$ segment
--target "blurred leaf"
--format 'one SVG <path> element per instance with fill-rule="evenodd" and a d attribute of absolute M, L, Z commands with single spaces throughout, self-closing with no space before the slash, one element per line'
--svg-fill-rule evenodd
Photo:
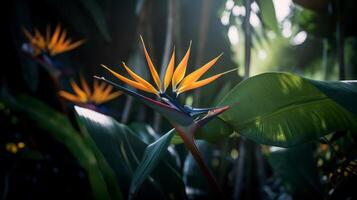
<path fill-rule="evenodd" d="M 355 99 L 356 93 L 355 88 L 357 85 L 353 83 L 342 85 L 336 82 L 319 82 L 306 79 L 290 73 L 266 73 L 249 78 L 242 82 L 232 89 L 223 99 L 220 104 L 223 105 L 229 105 L 232 107 L 220 116 L 222 119 L 233 127 L 238 133 L 259 143 L 285 147 L 295 145 L 317 139 L 322 136 L 335 131 L 348 130 L 357 130 L 357 117 L 336 103 L 334 99 L 338 99 L 344 105 L 349 105 L 350 110 L 354 109 L 357 105 L 349 104 Z M 343 98 L 337 97 L 340 93 L 344 94 Z M 327 97 L 323 92 L 329 92 Z M 329 98 L 329 97 L 338 95 L 333 99 Z M 322 88 L 325 90 L 321 91 L 317 88 Z"/>
<path fill-rule="evenodd" d="M 116 184 L 111 182 L 106 183 L 95 156 L 91 149 L 84 143 L 78 132 L 74 129 L 66 116 L 58 112 L 47 106 L 47 105 L 36 99 L 28 96 L 22 96 L 17 99 L 8 99 L 6 102 L 16 110 L 23 112 L 42 129 L 48 132 L 52 137 L 65 145 L 68 149 L 78 161 L 81 166 L 86 170 L 94 195 L 96 199 L 110 199 L 110 195 L 106 184 Z M 104 170 L 111 170 L 107 168 Z"/>
<path fill-rule="evenodd" d="M 134 170 L 138 166 L 146 148 L 147 144 L 140 140 L 138 136 L 134 133 L 129 128 L 110 117 L 94 111 L 76 106 L 75 108 L 78 118 L 86 129 L 87 131 L 110 165 L 114 170 L 118 181 L 123 191 L 129 191 L 129 187 L 133 176 Z M 149 180 L 150 185 L 144 183 L 143 187 L 144 191 L 141 191 L 139 195 L 145 195 L 145 198 L 154 199 L 164 198 L 163 196 L 170 194 L 180 199 L 184 196 L 184 186 L 180 176 L 172 166 L 165 162 L 160 162 L 155 171 L 154 169 L 152 176 Z M 146 190 L 150 190 L 149 194 Z M 160 183 L 166 183 L 161 185 Z"/>
<path fill-rule="evenodd" d="M 130 191 L 129 199 L 136 193 L 138 189 L 144 181 L 156 167 L 159 163 L 159 162 L 167 152 L 167 149 L 174 134 L 174 130 L 171 130 L 153 143 L 147 146 L 144 153 L 143 157 L 140 163 L 136 169 L 133 175 L 130 187 Z"/>
<path fill-rule="evenodd" d="M 280 31 L 279 26 L 277 21 L 275 9 L 272 0 L 259 0 L 257 2 L 259 6 L 263 21 L 263 22 L 266 26 L 272 30 L 278 35 L 280 35 Z"/>
<path fill-rule="evenodd" d="M 318 199 L 321 191 L 321 184 L 319 181 L 319 175 L 317 169 L 316 161 L 313 156 L 314 148 L 313 144 L 305 144 L 295 147 L 286 149 L 282 148 L 274 149 L 275 150 L 268 155 L 268 160 L 273 169 L 274 174 L 277 178 L 281 178 L 288 191 L 300 197 L 309 197 L 314 199 Z"/>
<path fill-rule="evenodd" d="M 101 33 L 107 42 L 111 41 L 111 39 L 105 16 L 105 14 L 102 10 L 100 6 L 96 0 L 81 0 L 82 5 L 88 10 L 91 15 L 91 16 L 98 28 Z"/>

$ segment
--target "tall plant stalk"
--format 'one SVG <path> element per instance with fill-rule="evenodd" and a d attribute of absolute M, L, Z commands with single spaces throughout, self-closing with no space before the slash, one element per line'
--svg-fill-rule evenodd
<path fill-rule="evenodd" d="M 245 0 L 245 5 L 246 15 L 244 19 L 244 34 L 245 42 L 244 47 L 245 45 L 244 53 L 245 51 L 244 58 L 244 79 L 245 79 L 249 78 L 250 70 L 251 47 L 251 29 L 250 20 L 251 6 L 252 0 Z M 241 190 L 242 190 L 244 174 L 243 174 L 246 157 L 246 139 L 242 137 L 240 137 L 239 148 L 239 156 L 237 161 L 235 170 L 236 178 L 234 186 L 233 199 L 238 199 L 241 195 Z"/>

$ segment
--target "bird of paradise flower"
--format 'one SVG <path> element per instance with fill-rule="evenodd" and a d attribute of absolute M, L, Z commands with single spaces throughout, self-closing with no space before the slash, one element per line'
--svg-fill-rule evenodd
<path fill-rule="evenodd" d="M 167 118 L 192 154 L 211 186 L 221 197 L 224 196 L 216 180 L 204 161 L 196 145 L 194 137 L 196 130 L 212 119 L 229 108 L 228 106 L 213 108 L 194 108 L 180 103 L 177 98 L 181 93 L 204 86 L 216 80 L 225 74 L 235 70 L 231 70 L 200 80 L 201 77 L 215 64 L 222 54 L 211 60 L 200 68 L 185 76 L 191 48 L 191 43 L 183 58 L 175 69 L 175 51 L 174 49 L 166 70 L 163 80 L 161 80 L 149 55 L 142 37 L 141 40 L 149 70 L 152 76 L 155 86 L 150 83 L 135 73 L 123 62 L 123 66 L 131 78 L 130 79 L 116 72 L 104 65 L 102 66 L 120 80 L 132 87 L 142 91 L 156 95 L 159 101 L 145 96 L 108 80 L 103 77 L 94 77 L 100 80 L 104 81 L 115 86 L 120 90 L 127 94 L 132 96 L 160 113 Z M 167 92 L 167 89 L 171 83 L 173 96 Z M 130 195 L 134 195 L 135 191 L 130 191 Z"/>
<path fill-rule="evenodd" d="M 72 42 L 71 38 L 67 38 L 67 32 L 64 28 L 63 30 L 60 25 L 57 25 L 52 35 L 51 36 L 51 31 L 50 26 L 47 26 L 46 33 L 45 37 L 36 27 L 34 30 L 34 34 L 31 34 L 27 29 L 23 28 L 23 31 L 25 35 L 29 42 L 29 46 L 25 46 L 24 49 L 27 49 L 30 53 L 31 51 L 34 56 L 37 56 L 43 53 L 49 54 L 50 56 L 54 56 L 74 49 L 78 47 L 84 43 L 84 40 L 80 40 L 75 42 Z"/>
<path fill-rule="evenodd" d="M 60 25 L 57 25 L 52 35 L 50 26 L 47 26 L 46 33 L 45 35 L 40 32 L 37 28 L 34 28 L 34 33 L 32 34 L 31 32 L 24 28 L 23 29 L 24 34 L 29 42 L 22 44 L 22 50 L 28 55 L 35 61 L 45 68 L 52 76 L 55 79 L 62 75 L 69 75 L 74 73 L 70 67 L 64 65 L 53 57 L 55 56 L 72 50 L 80 46 L 84 43 L 84 40 L 79 40 L 72 43 L 72 39 L 67 36 L 67 32 L 64 28 L 63 30 Z"/>
<path fill-rule="evenodd" d="M 93 85 L 93 89 L 92 91 L 89 85 L 83 77 L 81 74 L 80 79 L 80 80 L 82 88 L 75 82 L 72 79 L 70 82 L 72 88 L 75 94 L 62 90 L 58 92 L 59 96 L 63 97 L 63 98 L 76 104 L 90 104 L 99 105 L 108 101 L 112 100 L 116 98 L 122 94 L 122 92 L 116 91 L 117 92 L 112 92 L 113 88 L 113 86 L 107 84 L 103 82 L 104 83 L 98 84 L 98 80 L 94 80 Z"/>

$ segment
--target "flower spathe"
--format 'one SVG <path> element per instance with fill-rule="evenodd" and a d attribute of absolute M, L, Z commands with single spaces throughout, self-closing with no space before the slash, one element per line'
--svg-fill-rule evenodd
<path fill-rule="evenodd" d="M 39 30 L 36 27 L 34 30 L 34 34 L 31 34 L 27 29 L 23 28 L 23 31 L 25 35 L 28 40 L 33 52 L 34 56 L 38 56 L 42 53 L 46 53 L 52 56 L 54 56 L 74 49 L 78 47 L 84 43 L 84 40 L 80 40 L 75 42 L 72 42 L 71 38 L 67 38 L 67 31 L 63 29 L 62 30 L 60 25 L 57 25 L 52 35 L 51 36 L 51 31 L 49 26 L 47 26 L 46 33 L 46 35 L 41 34 Z"/>
<path fill-rule="evenodd" d="M 72 80 L 70 82 L 72 88 L 75 94 L 73 94 L 63 90 L 59 91 L 58 95 L 74 103 L 81 104 L 89 104 L 89 103 L 97 105 L 104 103 L 113 99 L 121 95 L 122 93 L 123 92 L 115 91 L 117 92 L 112 92 L 113 88 L 114 87 L 103 82 L 100 84 L 98 84 L 97 80 L 94 80 L 93 86 L 93 90 L 91 90 L 88 84 L 84 79 L 83 76 L 80 76 L 80 80 L 82 88 L 80 88 L 78 84 Z"/>
<path fill-rule="evenodd" d="M 109 71 L 116 77 L 130 86 L 145 92 L 151 93 L 157 95 L 164 94 L 171 83 L 172 87 L 172 91 L 178 95 L 184 92 L 198 88 L 206 85 L 214 81 L 223 75 L 234 70 L 232 70 L 217 74 L 208 78 L 201 80 L 199 80 L 217 61 L 221 56 L 221 54 L 204 65 L 186 76 L 185 75 L 190 54 L 191 48 L 191 43 L 183 58 L 175 69 L 175 49 L 174 49 L 166 70 L 165 75 L 162 81 L 160 78 L 146 48 L 144 41 L 141 36 L 141 39 L 147 64 L 152 77 L 155 84 L 154 86 L 131 70 L 123 61 L 122 65 L 128 74 L 132 79 L 127 78 L 104 65 L 101 66 Z"/>

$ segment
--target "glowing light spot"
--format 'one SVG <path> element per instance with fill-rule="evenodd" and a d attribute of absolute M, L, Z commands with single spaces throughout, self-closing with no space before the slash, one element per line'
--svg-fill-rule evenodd
<path fill-rule="evenodd" d="M 290 42 L 291 42 L 292 45 L 299 45 L 306 41 L 307 37 L 307 33 L 304 31 L 302 31 L 300 32 L 293 37 Z"/>
<path fill-rule="evenodd" d="M 233 149 L 230 154 L 230 155 L 232 158 L 233 159 L 237 159 L 239 157 L 239 153 L 237 149 Z"/>
<path fill-rule="evenodd" d="M 258 55 L 258 56 L 261 60 L 265 60 L 267 57 L 267 52 L 264 50 L 259 50 Z"/>
<path fill-rule="evenodd" d="M 225 6 L 226 6 L 226 10 L 231 10 L 232 9 L 234 5 L 234 1 L 232 0 L 227 0 Z"/>
<path fill-rule="evenodd" d="M 273 2 L 275 9 L 277 19 L 280 23 L 290 14 L 291 10 L 292 1 L 290 0 L 273 0 Z"/>
<path fill-rule="evenodd" d="M 11 143 L 7 143 L 5 148 L 6 148 L 7 151 L 13 153 L 13 154 L 17 153 L 18 149 L 16 145 L 17 144 Z"/>
<path fill-rule="evenodd" d="M 234 6 L 232 10 L 232 14 L 235 16 L 245 16 L 246 13 L 245 8 L 244 6 L 236 6 L 238 5 Z"/>
<path fill-rule="evenodd" d="M 291 29 L 292 26 L 290 21 L 285 21 L 282 25 L 283 29 L 282 27 L 282 34 L 285 38 L 289 38 L 292 34 L 292 30 Z"/>
<path fill-rule="evenodd" d="M 249 22 L 250 20 L 250 24 L 254 27 L 258 27 L 260 25 L 260 21 L 257 15 L 253 12 L 251 12 Z"/>
<path fill-rule="evenodd" d="M 228 36 L 229 40 L 232 45 L 237 45 L 239 42 L 239 34 L 237 28 L 234 26 L 230 26 L 228 32 Z"/>
<path fill-rule="evenodd" d="M 254 1 L 251 5 L 251 9 L 253 12 L 258 13 L 260 9 L 259 8 L 258 4 Z"/>
<path fill-rule="evenodd" d="M 276 152 L 283 151 L 286 149 L 284 148 L 275 146 L 271 146 L 270 148 L 270 152 Z"/>
<path fill-rule="evenodd" d="M 224 25 L 228 25 L 229 24 L 230 12 L 224 11 L 221 17 L 221 23 Z"/>
<path fill-rule="evenodd" d="M 25 147 L 25 143 L 21 142 L 20 141 L 17 145 L 17 146 L 19 149 L 23 149 Z"/>

